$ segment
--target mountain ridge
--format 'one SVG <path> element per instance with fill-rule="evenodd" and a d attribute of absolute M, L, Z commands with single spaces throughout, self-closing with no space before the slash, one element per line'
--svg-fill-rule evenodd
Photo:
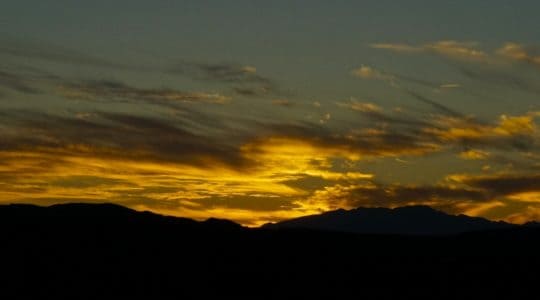
<path fill-rule="evenodd" d="M 0 254 L 3 258 L 2 272 L 9 275 L 0 284 L 3 294 L 13 294 L 30 299 L 52 296 L 56 299 L 109 299 L 122 294 L 123 298 L 146 299 L 211 299 L 234 298 L 281 299 L 285 298 L 312 299 L 358 299 L 360 295 L 370 299 L 434 299 L 461 299 L 463 294 L 480 299 L 528 299 L 527 295 L 536 291 L 540 261 L 540 229 L 533 227 L 513 227 L 507 230 L 484 231 L 448 236 L 361 234 L 285 228 L 277 230 L 265 228 L 246 228 L 227 220 L 211 219 L 203 221 L 163 216 L 148 212 L 140 212 L 119 206 L 98 204 L 74 204 L 43 207 L 31 205 L 0 206 Z M 405 208 L 405 212 L 418 210 L 440 218 L 439 213 L 425 208 Z M 350 211 L 340 210 L 329 214 L 348 215 Z M 360 209 L 355 212 L 374 212 L 368 209 Z M 375 212 L 386 213 L 387 209 L 379 209 Z"/>
<path fill-rule="evenodd" d="M 319 214 L 306 216 L 274 223 L 268 223 L 262 226 L 263 228 L 272 229 L 297 228 L 330 231 L 367 234 L 387 234 L 410 235 L 448 235 L 479 231 L 514 228 L 521 226 L 501 221 L 492 221 L 484 218 L 467 216 L 462 214 L 458 215 L 451 215 L 427 206 L 406 206 L 394 208 L 384 208 L 380 207 L 370 208 L 361 207 L 349 210 L 340 209 Z"/>
<path fill-rule="evenodd" d="M 318 214 L 299 217 L 274 223 L 268 223 L 254 229 L 272 230 L 281 229 L 302 229 L 362 234 L 432 235 L 449 235 L 469 232 L 526 227 L 537 227 L 540 223 L 532 222 L 522 225 L 513 224 L 502 221 L 492 221 L 484 218 L 462 215 L 451 215 L 427 206 L 420 205 L 391 208 L 376 207 L 372 208 L 360 207 L 349 210 L 339 209 Z M 207 228 L 225 228 L 233 230 L 239 230 L 247 228 L 230 220 L 214 218 L 209 218 L 203 221 L 198 221 L 188 218 L 163 215 L 147 211 L 139 211 L 116 204 L 108 203 L 68 203 L 46 206 L 41 206 L 30 204 L 14 204 L 0 205 L 0 223 L 13 222 L 70 222 L 74 223 L 85 222 L 123 222 L 127 220 L 134 222 L 152 223 L 157 222 L 190 224 L 190 226 L 199 226 Z"/>

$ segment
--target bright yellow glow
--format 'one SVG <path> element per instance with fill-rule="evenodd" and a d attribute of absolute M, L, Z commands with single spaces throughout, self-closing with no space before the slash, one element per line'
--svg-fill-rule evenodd
<path fill-rule="evenodd" d="M 540 192 L 535 192 L 537 191 L 533 192 L 526 192 L 514 194 L 508 197 L 508 198 L 516 201 L 525 202 L 531 202 L 540 203 Z"/>
<path fill-rule="evenodd" d="M 489 201 L 491 202 L 471 203 L 460 203 L 456 204 L 456 207 L 463 211 L 462 213 L 466 215 L 475 217 L 480 216 L 492 209 L 497 207 L 501 207 L 504 206 L 504 203 L 500 201 Z"/>
<path fill-rule="evenodd" d="M 136 152 L 118 153 L 118 150 L 80 145 L 70 145 L 63 148 L 38 148 L 22 151 L 0 151 L 0 203 L 27 202 L 42 204 L 79 201 L 90 202 L 113 202 L 134 208 L 199 219 L 211 217 L 227 218 L 250 226 L 340 208 L 349 208 L 358 203 L 350 200 L 363 195 L 354 194 L 358 190 L 367 192 L 373 189 L 384 189 L 381 194 L 374 191 L 373 195 L 383 195 L 391 200 L 393 188 L 374 183 L 374 174 L 358 172 L 356 163 L 367 157 L 396 157 L 400 155 L 420 155 L 442 149 L 443 145 L 427 141 L 400 148 L 381 147 L 372 149 L 369 145 L 377 146 L 386 136 L 385 128 L 350 130 L 349 135 L 340 138 L 338 142 L 286 137 L 273 137 L 261 138 L 242 145 L 238 150 L 241 158 L 249 163 L 244 166 L 230 166 L 211 157 L 197 157 L 197 164 L 153 159 L 151 153 Z M 530 113 L 523 116 L 502 116 L 497 124 L 491 126 L 474 124 L 455 118 L 442 118 L 438 121 L 443 129 L 424 129 L 442 140 L 458 140 L 464 138 L 485 138 L 536 133 L 535 120 L 539 113 Z M 501 205 L 501 201 L 540 202 L 539 193 L 533 191 L 510 195 L 502 200 L 489 199 L 484 203 L 456 202 L 455 209 L 470 215 L 481 215 Z M 440 201 L 429 195 L 420 199 L 410 199 L 398 205 L 427 204 L 438 205 Z M 459 155 L 465 159 L 487 159 L 490 153 L 480 150 L 468 150 Z M 448 176 L 447 186 L 466 185 L 470 176 L 464 175 Z M 370 104 L 353 102 L 355 110 L 375 112 L 381 109 Z M 386 207 L 394 203 L 385 202 Z"/>
<path fill-rule="evenodd" d="M 470 150 L 462 152 L 461 152 L 459 156 L 463 159 L 470 160 L 483 160 L 488 158 L 490 154 L 488 152 L 480 150 Z"/>
<path fill-rule="evenodd" d="M 486 139 L 509 136 L 527 135 L 531 135 L 537 132 L 535 122 L 535 118 L 540 116 L 539 112 L 533 112 L 520 116 L 512 116 L 502 115 L 499 120 L 498 124 L 494 125 L 483 125 L 472 123 L 464 119 L 447 117 L 441 118 L 436 121 L 440 128 L 425 128 L 424 131 L 444 140 L 453 141 L 464 139 L 470 139 L 477 140 Z"/>
<path fill-rule="evenodd" d="M 169 162 L 138 161 L 103 155 L 85 155 L 97 150 L 72 146 L 62 154 L 42 152 L 0 152 L 0 159 L 4 162 L 0 167 L 0 172 L 10 172 L 14 175 L 9 179 L 2 179 L 8 187 L 0 196 L 0 201 L 5 203 L 22 201 L 46 204 L 67 201 L 110 201 L 139 209 L 145 209 L 168 214 L 196 218 L 206 218 L 211 216 L 231 219 L 247 225 L 258 225 L 268 222 L 317 212 L 326 207 L 308 209 L 295 204 L 309 195 L 310 191 L 291 186 L 287 182 L 310 176 L 329 181 L 371 179 L 374 175 L 348 171 L 332 171 L 331 157 L 345 157 L 358 160 L 359 156 L 344 149 L 331 149 L 326 151 L 304 142 L 284 139 L 268 139 L 255 144 L 246 144 L 241 150 L 246 159 L 252 160 L 256 166 L 238 170 L 210 161 L 203 166 L 198 166 Z M 291 199 L 289 204 L 298 208 L 287 207 L 261 211 L 231 207 L 227 205 L 226 198 L 234 202 L 237 197 L 247 197 L 253 201 L 272 201 L 272 199 Z M 223 199 L 206 208 L 200 201 L 206 199 Z"/>

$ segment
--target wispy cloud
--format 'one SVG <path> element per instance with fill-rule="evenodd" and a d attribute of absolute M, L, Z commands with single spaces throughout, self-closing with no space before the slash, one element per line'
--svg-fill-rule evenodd
<path fill-rule="evenodd" d="M 0 200 L 41 199 L 45 201 L 82 199 L 86 201 L 107 200 L 145 209 L 194 217 L 217 215 L 234 219 L 250 225 L 341 207 L 366 206 L 395 206 L 409 204 L 428 204 L 453 212 L 479 213 L 499 206 L 500 201 L 531 201 L 535 199 L 537 178 L 526 175 L 498 177 L 451 176 L 447 181 L 432 185 L 405 185 L 377 182 L 376 175 L 356 170 L 335 168 L 335 160 L 360 161 L 367 158 L 422 156 L 472 145 L 480 146 L 477 150 L 508 147 L 510 139 L 536 134 L 536 129 L 530 125 L 536 114 L 512 117 L 501 117 L 497 123 L 473 126 L 448 116 L 438 115 L 432 119 L 405 122 L 398 116 L 389 115 L 383 108 L 366 103 L 350 102 L 346 109 L 384 121 L 388 125 L 378 128 L 358 128 L 345 132 L 339 132 L 317 123 L 275 124 L 250 122 L 251 131 L 241 139 L 231 139 L 231 135 L 209 136 L 194 133 L 182 123 L 126 114 L 96 112 L 86 115 L 63 116 L 26 112 L 3 112 L 0 154 L 0 182 L 7 185 Z M 268 202 L 254 210 L 253 200 Z M 310 188 L 309 179 L 316 185 Z"/>
<path fill-rule="evenodd" d="M 351 75 L 362 79 L 369 80 L 380 80 L 386 82 L 395 88 L 402 88 L 403 82 L 410 84 L 418 85 L 424 87 L 428 88 L 432 90 L 437 90 L 453 88 L 459 88 L 461 85 L 457 83 L 437 82 L 423 79 L 411 76 L 380 70 L 371 66 L 363 65 L 361 67 L 354 69 L 350 72 Z"/>
<path fill-rule="evenodd" d="M 111 61 L 90 55 L 74 50 L 62 46 L 54 45 L 48 42 L 24 39 L 16 38 L 9 38 L 4 36 L 0 38 L 0 54 L 19 58 L 40 60 L 49 62 L 69 64 L 108 68 L 140 71 L 148 69 L 142 66 L 137 66 Z"/>
<path fill-rule="evenodd" d="M 18 92 L 34 94 L 39 92 L 39 90 L 31 84 L 23 77 L 19 75 L 2 71 L 0 69 L 0 87 L 7 88 Z"/>
<path fill-rule="evenodd" d="M 521 44 L 509 42 L 496 51 L 497 54 L 502 56 L 502 57 L 521 62 L 537 66 L 540 66 L 540 53 L 539 55 L 538 50 L 531 47 L 527 48 L 527 47 Z"/>
<path fill-rule="evenodd" d="M 211 63 L 203 63 L 185 62 L 172 67 L 169 71 L 175 74 L 182 74 L 197 80 L 201 80 L 230 83 L 253 83 L 270 85 L 272 82 L 271 80 L 258 74 L 255 67 L 243 65 L 228 63 L 215 64 Z"/>
<path fill-rule="evenodd" d="M 351 71 L 351 75 L 365 79 L 374 79 L 391 80 L 395 77 L 391 74 L 377 70 L 372 67 L 364 65 L 362 65 L 362 66 L 358 68 Z"/>
<path fill-rule="evenodd" d="M 288 107 L 293 106 L 293 104 L 290 100 L 286 99 L 274 99 L 270 102 L 274 105 Z"/>
<path fill-rule="evenodd" d="M 233 98 L 216 93 L 196 92 L 185 92 L 167 88 L 157 89 L 140 88 L 131 86 L 117 81 L 88 81 L 86 82 L 60 85 L 58 89 L 61 94 L 66 97 L 86 100 L 107 101 L 144 102 L 156 104 L 183 102 L 199 102 L 223 104 L 228 102 Z"/>
<path fill-rule="evenodd" d="M 469 175 L 455 175 L 449 176 L 450 180 L 455 182 L 464 184 L 470 187 L 483 190 L 490 198 L 506 197 L 516 201 L 531 202 L 540 202 L 540 176 L 536 174 L 496 174 L 494 175 L 473 176 Z"/>
<path fill-rule="evenodd" d="M 440 41 L 418 45 L 399 44 L 389 43 L 377 43 L 369 45 L 373 48 L 407 53 L 431 53 L 451 58 L 478 61 L 486 61 L 488 58 L 488 54 L 477 48 L 478 43 L 474 42 L 464 42 L 452 40 L 443 40 Z"/>
<path fill-rule="evenodd" d="M 379 43 L 369 44 L 372 48 L 392 51 L 402 53 L 430 53 L 453 59 L 464 60 L 493 64 L 494 63 L 512 62 L 512 61 L 524 63 L 536 66 L 540 66 L 540 55 L 537 48 L 513 42 L 507 42 L 499 48 L 488 52 L 479 48 L 479 42 L 466 42 L 451 40 L 443 40 L 434 42 L 417 45 L 413 45 L 396 43 Z"/>

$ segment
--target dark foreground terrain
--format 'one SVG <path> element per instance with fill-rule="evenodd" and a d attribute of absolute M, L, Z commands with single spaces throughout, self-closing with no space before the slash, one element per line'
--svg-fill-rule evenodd
<path fill-rule="evenodd" d="M 536 299 L 540 280 L 540 230 L 533 226 L 511 227 L 492 230 L 441 236 L 372 235 L 285 228 L 247 229 L 232 222 L 217 220 L 202 222 L 138 212 L 120 206 L 71 204 L 47 207 L 13 205 L 0 207 L 1 271 L 4 277 L 0 284 L 4 299 L 27 298 L 76 299 L 80 298 L 115 299 L 143 298 L 148 299 L 222 299 L 227 298 L 278 299 Z"/>

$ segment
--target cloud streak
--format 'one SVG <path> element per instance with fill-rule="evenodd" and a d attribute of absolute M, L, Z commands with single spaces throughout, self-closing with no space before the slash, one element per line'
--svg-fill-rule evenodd
<path fill-rule="evenodd" d="M 451 40 L 443 40 L 436 42 L 414 45 L 395 43 L 378 43 L 370 44 L 371 48 L 391 51 L 399 53 L 407 53 L 412 54 L 425 53 L 438 55 L 444 57 L 453 59 L 484 63 L 495 64 L 506 62 L 518 62 L 528 64 L 536 67 L 540 66 L 540 55 L 537 48 L 513 42 L 506 42 L 499 48 L 495 49 L 489 53 L 479 48 L 479 43 L 475 42 L 466 42 Z"/>
<path fill-rule="evenodd" d="M 66 97 L 78 99 L 99 101 L 142 102 L 146 102 L 152 104 L 167 104 L 184 102 L 189 103 L 198 102 L 220 104 L 228 103 L 233 98 L 216 93 L 194 92 L 184 92 L 172 89 L 150 89 L 133 87 L 123 83 L 115 81 L 101 81 L 91 81 L 73 84 L 66 84 L 59 86 L 59 93 Z"/>
<path fill-rule="evenodd" d="M 476 61 L 487 61 L 489 55 L 483 51 L 477 48 L 478 43 L 474 42 L 464 42 L 452 40 L 443 40 L 440 41 L 418 45 L 399 44 L 389 43 L 379 43 L 371 44 L 370 47 L 377 49 L 387 50 L 396 52 L 407 53 L 430 53 L 442 56 L 456 59 Z"/>

